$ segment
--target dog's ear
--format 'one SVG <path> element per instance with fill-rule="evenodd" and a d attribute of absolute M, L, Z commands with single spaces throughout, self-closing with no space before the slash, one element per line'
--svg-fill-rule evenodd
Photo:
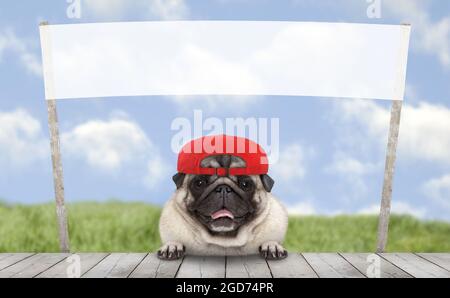
<path fill-rule="evenodd" d="M 183 181 L 184 181 L 185 174 L 181 173 L 176 173 L 172 178 L 175 183 L 175 184 L 178 190 L 178 188 L 179 188 L 183 185 Z"/>
<path fill-rule="evenodd" d="M 260 175 L 261 180 L 265 190 L 268 192 L 270 192 L 273 186 L 275 181 L 268 175 L 266 174 L 262 174 L 264 175 Z"/>

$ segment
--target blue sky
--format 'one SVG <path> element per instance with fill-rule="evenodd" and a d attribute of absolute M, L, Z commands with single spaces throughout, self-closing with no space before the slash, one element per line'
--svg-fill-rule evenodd
<path fill-rule="evenodd" d="M 450 107 L 450 1 L 381 0 L 381 19 L 367 18 L 368 3 L 364 0 L 334 1 L 291 0 L 281 1 L 258 0 L 166 1 L 81 0 L 81 19 L 69 19 L 66 14 L 67 3 L 63 1 L 3 1 L 0 5 L 0 169 L 0 198 L 8 202 L 35 203 L 52 201 L 53 189 L 38 30 L 38 23 L 45 19 L 52 24 L 87 22 L 183 19 L 224 20 L 278 20 L 377 23 L 396 24 L 407 22 L 413 24 L 408 66 L 406 94 L 400 131 L 399 155 L 394 183 L 393 212 L 412 214 L 424 218 L 450 221 Z M 390 103 L 385 101 L 286 97 L 209 98 L 134 97 L 93 100 L 67 100 L 58 102 L 67 201 L 121 199 L 163 204 L 175 189 L 171 179 L 176 169 L 176 156 L 171 149 L 171 123 L 176 116 L 192 119 L 195 108 L 202 110 L 204 118 L 251 117 L 280 118 L 280 161 L 269 170 L 276 183 L 273 191 L 293 213 L 308 214 L 377 213 L 380 199 Z"/>

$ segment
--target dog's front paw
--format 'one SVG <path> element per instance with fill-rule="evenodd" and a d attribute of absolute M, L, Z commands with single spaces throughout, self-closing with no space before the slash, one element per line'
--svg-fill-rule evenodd
<path fill-rule="evenodd" d="M 259 252 L 262 257 L 266 259 L 272 260 L 276 260 L 283 259 L 287 257 L 288 253 L 278 242 L 273 241 L 269 241 L 262 244 L 259 248 Z"/>
<path fill-rule="evenodd" d="M 175 260 L 180 258 L 184 256 L 185 251 L 185 247 L 180 243 L 176 242 L 167 242 L 158 250 L 157 254 L 158 258 L 159 258 L 163 260 Z"/>

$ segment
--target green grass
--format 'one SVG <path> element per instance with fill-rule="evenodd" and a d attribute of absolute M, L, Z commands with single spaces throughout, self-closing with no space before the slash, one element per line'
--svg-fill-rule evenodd
<path fill-rule="evenodd" d="M 124 203 L 111 201 L 106 203 L 97 203 L 85 202 L 68 205 L 69 221 L 69 229 L 72 251 L 100 251 L 111 252 L 128 251 L 139 252 L 154 251 L 159 247 L 158 222 L 161 208 L 142 203 Z M 290 251 L 341 252 L 366 252 L 374 250 L 376 239 L 377 218 L 373 216 L 347 216 L 327 217 L 310 216 L 306 217 L 291 217 L 285 245 Z M 30 205 L 14 205 L 0 204 L 0 252 L 58 252 L 58 243 L 55 210 L 53 204 Z M 408 216 L 391 216 L 388 251 L 427 252 L 450 252 L 450 223 L 421 221 Z"/>

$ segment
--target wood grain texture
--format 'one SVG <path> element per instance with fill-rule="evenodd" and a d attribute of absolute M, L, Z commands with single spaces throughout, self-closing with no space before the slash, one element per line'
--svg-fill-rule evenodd
<path fill-rule="evenodd" d="M 259 256 L 215 257 L 188 256 L 183 259 L 172 261 L 159 260 L 154 253 L 147 254 L 143 253 L 82 253 L 76 254 L 80 259 L 80 273 L 81 277 L 158 278 L 190 277 L 211 278 L 219 277 L 236 278 L 280 278 L 287 277 L 292 278 L 327 277 L 378 277 L 373 275 L 373 271 L 367 272 L 369 263 L 367 257 L 376 255 L 369 253 L 295 253 L 291 252 L 286 260 L 264 260 Z M 380 258 L 380 278 L 439 277 L 450 278 L 450 253 L 381 253 Z M 44 253 L 40 254 L 26 253 L 1 253 L 0 258 L 0 277 L 14 277 L 63 278 L 68 277 L 68 258 L 75 255 L 59 253 Z"/>
<path fill-rule="evenodd" d="M 354 267 L 341 256 L 336 253 L 302 253 L 308 263 L 321 278 L 361 278 L 366 277 Z"/>
<path fill-rule="evenodd" d="M 69 277 L 68 270 L 71 265 L 73 261 L 69 256 L 62 261 L 36 276 L 38 278 L 65 278 Z M 75 255 L 78 256 L 80 261 L 80 272 L 79 270 L 80 275 L 79 277 L 86 273 L 89 270 L 95 266 L 105 258 L 109 254 L 105 253 L 79 253 Z"/>
<path fill-rule="evenodd" d="M 425 259 L 449 271 L 450 271 L 450 254 L 448 253 L 418 253 L 418 255 Z"/>
<path fill-rule="evenodd" d="M 82 277 L 85 278 L 127 278 L 147 255 L 146 253 L 112 253 L 105 258 L 99 263 L 94 267 L 85 273 Z"/>
<path fill-rule="evenodd" d="M 272 276 L 268 265 L 265 259 L 258 255 L 252 255 L 248 256 L 228 256 L 226 259 L 226 278 L 271 278 Z"/>
<path fill-rule="evenodd" d="M 267 262 L 270 268 L 272 274 L 274 278 L 317 278 L 318 276 L 307 262 L 304 257 L 300 254 L 291 252 L 286 259 L 280 260 L 268 260 Z"/>
<path fill-rule="evenodd" d="M 397 145 L 398 141 L 402 104 L 402 100 L 394 100 L 392 103 L 390 118 L 390 124 L 387 148 L 386 153 L 385 167 L 383 183 L 381 204 L 379 218 L 377 240 L 377 252 L 384 252 L 387 243 L 390 212 L 391 207 L 392 189 L 395 166 Z"/>
<path fill-rule="evenodd" d="M 183 259 L 174 260 L 170 261 L 165 261 L 158 259 L 157 255 L 153 253 L 147 255 L 143 261 L 139 264 L 129 277 L 132 278 L 174 278 L 176 275 L 183 260 Z"/>
<path fill-rule="evenodd" d="M 1 254 L 0 255 L 0 270 L 1 270 L 8 267 L 13 265 L 35 254 L 31 253 L 3 253 Z"/>
<path fill-rule="evenodd" d="M 416 278 L 450 278 L 450 272 L 435 264 L 421 257 L 411 253 L 382 253 L 381 256 L 404 271 Z"/>
<path fill-rule="evenodd" d="M 381 257 L 375 254 L 367 253 L 341 253 L 342 256 L 350 263 L 367 277 L 390 278 L 411 278 L 412 276 L 408 274 L 391 263 L 387 261 Z M 379 276 L 374 276 L 372 271 L 368 272 L 368 270 L 371 270 L 370 265 L 373 265 L 372 257 L 377 258 L 380 266 L 379 269 Z"/>
<path fill-rule="evenodd" d="M 56 100 L 47 100 L 48 120 L 50 135 L 50 142 L 52 163 L 54 186 L 56 209 L 58 225 L 58 231 L 60 248 L 61 252 L 69 252 L 70 250 L 67 218 L 67 214 L 64 201 L 64 183 L 60 147 L 60 143 L 58 123 L 56 104 Z"/>
<path fill-rule="evenodd" d="M 36 254 L 24 259 L 21 261 L 0 271 L 0 278 L 10 277 L 11 278 L 30 278 L 34 277 L 63 260 L 68 256 L 68 254 L 62 253 L 58 254 L 48 253 L 44 253 L 40 254 Z"/>
<path fill-rule="evenodd" d="M 184 259 L 178 271 L 177 278 L 184 278 L 188 277 L 195 278 L 225 278 L 225 257 L 217 256 L 219 257 L 188 256 L 184 257 Z"/>

